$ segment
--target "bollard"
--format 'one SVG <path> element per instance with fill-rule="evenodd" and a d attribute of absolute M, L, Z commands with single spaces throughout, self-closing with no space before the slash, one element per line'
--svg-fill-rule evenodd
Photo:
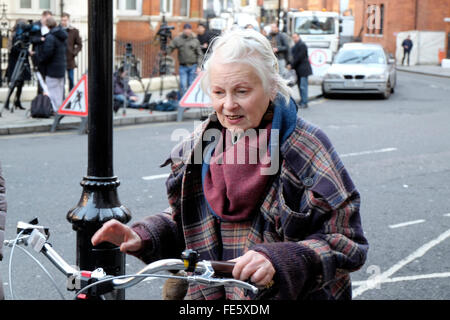
<path fill-rule="evenodd" d="M 101 266 L 108 275 L 125 275 L 125 255 L 121 253 L 118 247 L 109 243 L 103 243 L 93 248 L 90 237 L 107 221 L 114 218 L 126 224 L 132 217 L 128 209 L 120 203 L 117 191 L 120 182 L 113 172 L 113 73 L 113 1 L 91 0 L 88 3 L 88 32 L 89 44 L 88 91 L 88 163 L 87 174 L 80 183 L 83 189 L 79 204 L 67 213 L 67 218 L 76 232 L 76 263 L 81 270 L 93 270 Z M 108 298 L 124 300 L 125 296 L 124 290 L 118 290 Z"/>

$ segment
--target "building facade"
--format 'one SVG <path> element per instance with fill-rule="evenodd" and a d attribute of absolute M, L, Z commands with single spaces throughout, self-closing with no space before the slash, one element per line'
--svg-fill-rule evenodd
<path fill-rule="evenodd" d="M 444 21 L 446 17 L 450 17 L 450 0 L 405 0 L 401 1 L 395 0 L 355 0 L 355 37 L 364 42 L 374 42 L 382 44 L 390 53 L 395 54 L 396 48 L 396 39 L 399 32 L 415 30 L 422 31 L 439 31 L 446 32 L 447 38 L 444 51 L 448 54 L 448 41 L 450 29 L 449 22 Z"/>

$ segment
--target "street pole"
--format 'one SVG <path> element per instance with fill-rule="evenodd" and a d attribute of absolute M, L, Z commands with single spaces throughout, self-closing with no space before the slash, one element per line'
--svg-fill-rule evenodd
<path fill-rule="evenodd" d="M 83 188 L 81 197 L 77 206 L 69 211 L 67 215 L 68 220 L 77 234 L 76 255 L 76 262 L 81 270 L 93 270 L 101 266 L 108 275 L 125 275 L 125 257 L 115 245 L 105 242 L 93 248 L 91 241 L 92 236 L 107 220 L 114 219 L 127 223 L 131 218 L 130 211 L 120 203 L 117 191 L 120 182 L 113 172 L 113 47 L 113 1 L 89 0 L 88 5 L 88 103 L 88 163 L 87 174 L 80 183 Z M 112 294 L 113 299 L 125 299 L 125 294 L 122 289 Z"/>

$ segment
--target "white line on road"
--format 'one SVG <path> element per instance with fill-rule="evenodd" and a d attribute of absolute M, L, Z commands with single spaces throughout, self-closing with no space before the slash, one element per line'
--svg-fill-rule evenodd
<path fill-rule="evenodd" d="M 145 176 L 141 178 L 144 180 L 154 180 L 167 178 L 169 175 L 169 173 L 165 173 L 167 174 L 154 175 L 150 176 Z"/>
<path fill-rule="evenodd" d="M 368 290 L 375 288 L 381 283 L 387 280 L 392 275 L 399 270 L 409 263 L 421 257 L 428 251 L 445 240 L 450 237 L 450 229 L 449 229 L 437 237 L 437 238 L 430 241 L 419 248 L 411 254 L 397 263 L 393 266 L 378 276 L 366 281 L 361 285 L 353 291 L 353 297 L 356 297 L 362 294 Z"/>
<path fill-rule="evenodd" d="M 392 152 L 398 150 L 397 148 L 385 148 L 377 150 L 372 150 L 359 152 L 344 154 L 341 155 L 341 158 L 346 157 L 356 156 L 373 154 L 380 153 Z"/>
<path fill-rule="evenodd" d="M 392 229 L 398 228 L 415 224 L 417 224 L 425 222 L 427 220 L 421 219 L 417 220 L 402 223 L 391 225 L 388 227 Z"/>
<path fill-rule="evenodd" d="M 449 217 L 450 217 L 450 213 L 446 213 L 448 214 L 444 214 L 444 216 Z"/>
<path fill-rule="evenodd" d="M 378 282 L 379 284 L 384 283 L 391 283 L 403 281 L 411 281 L 427 279 L 442 278 L 446 278 L 450 277 L 450 272 L 445 272 L 441 273 L 436 273 L 420 275 L 410 276 L 396 277 L 392 278 L 388 278 L 382 281 L 383 282 Z M 365 284 L 368 282 L 366 281 L 356 281 L 351 283 L 355 286 L 360 286 Z"/>

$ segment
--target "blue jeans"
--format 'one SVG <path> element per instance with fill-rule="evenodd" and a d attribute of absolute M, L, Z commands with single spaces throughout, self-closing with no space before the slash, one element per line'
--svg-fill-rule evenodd
<path fill-rule="evenodd" d="M 185 94 L 189 87 L 194 81 L 197 75 L 196 74 L 197 64 L 192 65 L 188 67 L 189 66 L 184 66 L 180 65 L 179 67 L 180 85 L 181 93 L 181 97 Z"/>
<path fill-rule="evenodd" d="M 298 82 L 300 95 L 301 98 L 300 105 L 306 105 L 308 102 L 308 77 L 301 77 Z"/>
<path fill-rule="evenodd" d="M 127 101 L 127 107 L 132 108 L 140 108 L 141 106 L 141 104 L 136 102 L 129 99 Z M 114 95 L 114 99 L 120 102 L 124 103 L 125 101 L 125 96 L 122 94 L 117 94 L 119 95 Z"/>

